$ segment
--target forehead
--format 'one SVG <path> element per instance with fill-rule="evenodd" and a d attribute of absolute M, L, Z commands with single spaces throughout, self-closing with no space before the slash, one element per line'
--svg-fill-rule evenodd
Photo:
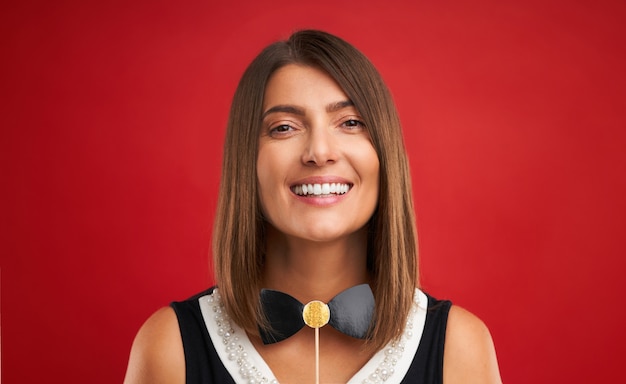
<path fill-rule="evenodd" d="M 329 104 L 344 101 L 348 101 L 348 97 L 335 80 L 325 72 L 320 69 L 309 66 L 294 64 L 290 64 L 276 70 L 269 79 L 264 94 L 263 107 L 264 111 L 277 105 L 295 105 L 305 108 L 312 108 L 317 109 L 325 106 Z"/>

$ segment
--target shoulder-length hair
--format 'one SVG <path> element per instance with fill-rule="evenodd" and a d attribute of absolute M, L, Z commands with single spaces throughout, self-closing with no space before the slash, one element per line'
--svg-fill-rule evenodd
<path fill-rule="evenodd" d="M 335 80 L 354 104 L 363 119 L 380 162 L 379 196 L 378 205 L 368 225 L 367 265 L 376 302 L 374 327 L 370 330 L 369 346 L 377 349 L 401 335 L 411 306 L 417 282 L 417 239 L 409 170 L 400 123 L 391 95 L 378 72 L 370 61 L 354 47 L 340 38 L 321 31 L 305 30 L 294 33 L 288 40 L 269 45 L 251 63 L 242 76 L 233 98 L 225 139 L 221 181 L 213 235 L 213 253 L 216 279 L 225 308 L 234 322 L 252 334 L 258 334 L 258 324 L 263 324 L 264 317 L 259 308 L 259 293 L 265 245 L 264 234 L 265 224 L 261 212 L 257 187 L 256 165 L 264 94 L 268 79 L 278 69 L 289 64 L 309 65 L 323 70 Z"/>

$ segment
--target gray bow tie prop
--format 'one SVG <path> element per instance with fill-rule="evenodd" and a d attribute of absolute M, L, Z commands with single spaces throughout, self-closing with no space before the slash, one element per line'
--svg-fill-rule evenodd
<path fill-rule="evenodd" d="M 260 295 L 261 306 L 270 326 L 269 330 L 259 329 L 263 344 L 272 344 L 286 339 L 298 332 L 305 325 L 315 328 L 320 328 L 327 323 L 337 330 L 351 337 L 362 339 L 367 337 L 373 315 L 375 304 L 373 294 L 368 284 L 361 284 L 343 291 L 337 295 L 326 304 L 319 301 L 313 301 L 305 305 L 293 297 L 283 292 L 266 289 L 262 289 Z"/>

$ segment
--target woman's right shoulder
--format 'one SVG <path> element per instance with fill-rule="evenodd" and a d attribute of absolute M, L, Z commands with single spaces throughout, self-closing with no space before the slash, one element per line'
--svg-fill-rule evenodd
<path fill-rule="evenodd" d="M 177 316 L 172 307 L 164 307 L 157 311 L 147 319 L 138 332 L 133 342 L 124 384 L 159 383 L 185 383 L 185 362 L 183 346 Z"/>

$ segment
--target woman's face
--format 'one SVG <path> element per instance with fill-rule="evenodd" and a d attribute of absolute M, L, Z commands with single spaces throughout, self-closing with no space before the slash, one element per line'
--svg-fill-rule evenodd
<path fill-rule="evenodd" d="M 333 241 L 353 234 L 365 226 L 376 208 L 379 190 L 379 160 L 358 112 L 338 84 L 324 72 L 313 67 L 290 64 L 276 71 L 269 80 L 264 95 L 262 126 L 259 141 L 259 149 L 256 169 L 262 210 L 266 219 L 272 226 L 285 235 L 314 241 Z"/>

